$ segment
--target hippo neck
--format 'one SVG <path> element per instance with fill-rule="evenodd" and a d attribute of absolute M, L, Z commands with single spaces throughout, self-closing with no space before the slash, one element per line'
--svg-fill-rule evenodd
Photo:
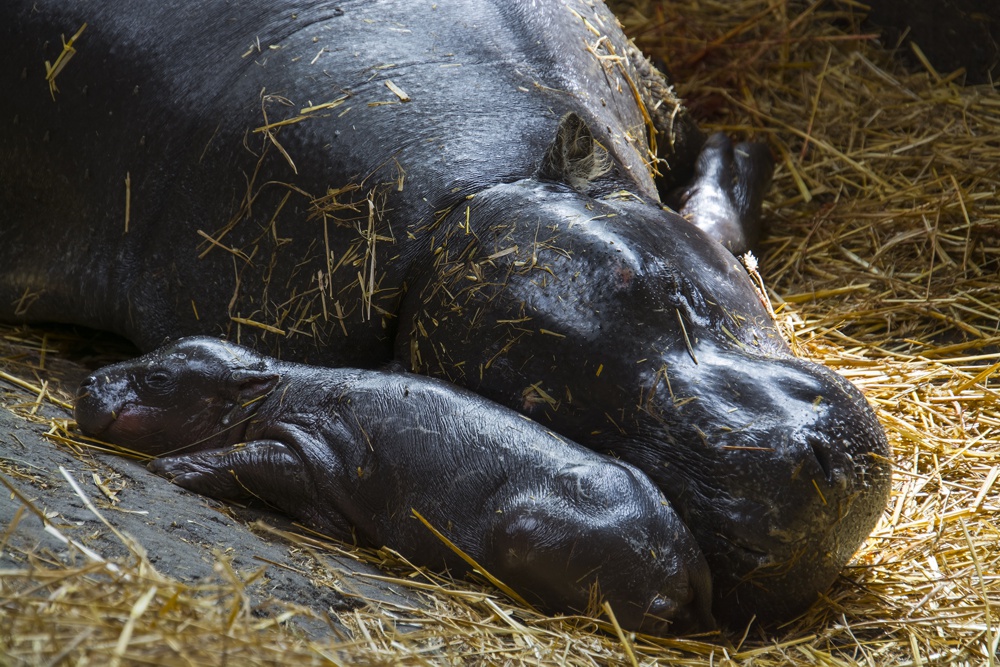
<path fill-rule="evenodd" d="M 290 425 L 305 432 L 321 433 L 329 415 L 335 413 L 338 402 L 349 393 L 351 385 L 364 372 L 357 369 L 344 369 L 276 361 L 270 364 L 270 370 L 276 371 L 280 376 L 279 382 L 268 394 L 248 405 L 235 405 L 232 414 L 245 421 L 246 427 L 242 434 L 245 439 L 269 438 L 274 435 L 275 429 Z"/>

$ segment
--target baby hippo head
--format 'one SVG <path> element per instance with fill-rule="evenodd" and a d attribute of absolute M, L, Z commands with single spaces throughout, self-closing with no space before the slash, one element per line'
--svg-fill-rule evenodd
<path fill-rule="evenodd" d="M 267 360 L 244 348 L 208 337 L 191 337 L 182 339 L 138 358 L 101 368 L 83 381 L 77 393 L 75 417 L 83 433 L 139 453 L 158 456 L 215 448 L 240 442 L 258 401 L 275 388 L 279 377 Z"/>
<path fill-rule="evenodd" d="M 641 471 L 620 461 L 609 460 L 589 465 L 573 465 L 562 469 L 549 489 L 532 490 L 504 512 L 495 549 L 499 562 L 496 570 L 501 579 L 523 593 L 529 602 L 560 601 L 560 611 L 570 610 L 597 616 L 605 615 L 601 603 L 608 603 L 622 629 L 657 635 L 709 630 L 715 626 L 711 613 L 712 587 L 709 567 L 692 535 L 655 486 Z"/>

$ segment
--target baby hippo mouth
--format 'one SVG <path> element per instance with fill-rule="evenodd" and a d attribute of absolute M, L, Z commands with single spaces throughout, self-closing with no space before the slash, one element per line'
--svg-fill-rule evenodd
<path fill-rule="evenodd" d="M 131 390 L 128 381 L 118 378 L 99 378 L 91 376 L 84 380 L 77 392 L 74 415 L 79 428 L 85 435 L 114 443 L 123 447 L 151 454 L 163 454 L 158 444 L 154 448 L 149 440 L 162 430 L 155 426 L 156 419 L 155 410 L 143 405 Z"/>
<path fill-rule="evenodd" d="M 77 392 L 74 413 L 77 423 L 82 431 L 89 436 L 99 437 L 107 432 L 117 420 L 119 416 L 128 409 L 127 403 L 116 401 L 104 390 L 108 386 L 100 387 L 97 377 L 92 375 L 85 379 L 81 384 Z"/>

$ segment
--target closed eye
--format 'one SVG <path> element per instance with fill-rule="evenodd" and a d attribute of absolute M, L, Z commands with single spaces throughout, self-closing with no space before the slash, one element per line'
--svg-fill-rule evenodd
<path fill-rule="evenodd" d="M 172 383 L 174 375 L 164 370 L 154 370 L 145 375 L 144 380 L 144 384 L 148 387 L 154 389 L 164 389 L 169 387 Z"/>

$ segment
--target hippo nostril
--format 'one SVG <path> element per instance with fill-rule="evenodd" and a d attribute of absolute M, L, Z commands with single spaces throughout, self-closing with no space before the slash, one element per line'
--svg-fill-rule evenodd
<path fill-rule="evenodd" d="M 84 379 L 78 387 L 76 395 L 77 399 L 80 399 L 90 395 L 98 383 L 96 376 L 92 375 Z"/>
<path fill-rule="evenodd" d="M 833 466 L 830 453 L 827 447 L 823 441 L 815 436 L 810 435 L 806 437 L 806 441 L 812 450 L 816 460 L 820 467 L 827 482 L 832 484 L 833 480 Z"/>

